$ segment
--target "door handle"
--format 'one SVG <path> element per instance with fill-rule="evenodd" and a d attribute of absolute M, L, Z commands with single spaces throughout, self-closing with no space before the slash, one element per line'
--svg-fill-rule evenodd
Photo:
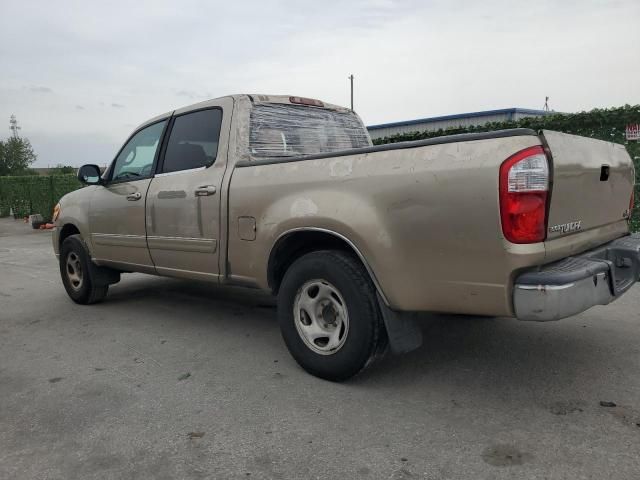
<path fill-rule="evenodd" d="M 197 188 L 196 187 L 195 194 L 197 196 L 210 196 L 215 194 L 216 192 L 216 187 L 213 185 L 204 185 L 206 186 L 201 186 Z"/>
<path fill-rule="evenodd" d="M 130 194 L 126 197 L 128 201 L 136 201 L 140 199 L 141 199 L 142 196 L 140 192 L 136 192 L 131 194 Z"/>

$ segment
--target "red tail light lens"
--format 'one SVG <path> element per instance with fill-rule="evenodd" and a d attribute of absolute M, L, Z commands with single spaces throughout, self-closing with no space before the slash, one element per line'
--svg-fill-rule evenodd
<path fill-rule="evenodd" d="M 541 146 L 534 146 L 521 151 L 508 158 L 500 167 L 499 186 L 501 220 L 503 234 L 509 242 L 521 244 L 543 242 L 546 237 L 546 227 L 547 201 L 549 186 L 549 168 L 547 158 Z"/>

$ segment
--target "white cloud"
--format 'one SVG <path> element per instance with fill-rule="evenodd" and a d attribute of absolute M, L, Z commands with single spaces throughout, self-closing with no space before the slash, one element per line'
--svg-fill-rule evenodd
<path fill-rule="evenodd" d="M 3 74 L 0 78 L 0 122 L 15 113 L 39 154 L 39 164 L 108 162 L 135 125 L 159 113 L 206 98 L 233 93 L 290 93 L 346 105 L 349 101 L 348 74 L 355 73 L 355 107 L 367 124 L 485 109 L 516 106 L 540 108 L 549 94 L 552 109 L 569 111 L 640 102 L 640 67 L 636 48 L 640 41 L 640 3 L 636 1 L 459 1 L 340 1 L 210 2 L 203 1 L 165 2 L 147 0 L 134 2 L 6 2 L 0 22 L 0 56 L 3 60 Z M 61 159 L 66 146 L 55 138 L 69 141 L 68 155 Z M 74 144 L 84 145 L 81 154 Z"/>
<path fill-rule="evenodd" d="M 48 88 L 50 87 L 40 86 L 33 86 L 29 87 L 29 89 L 30 92 L 39 93 L 53 93 L 52 89 Z"/>

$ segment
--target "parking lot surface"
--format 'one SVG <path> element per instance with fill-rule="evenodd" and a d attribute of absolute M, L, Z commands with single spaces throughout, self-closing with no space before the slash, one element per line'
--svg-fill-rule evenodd
<path fill-rule="evenodd" d="M 425 343 L 420 350 L 386 360 L 352 381 L 337 385 L 309 376 L 294 363 L 280 338 L 273 299 L 258 292 L 142 275 L 124 275 L 101 305 L 75 306 L 63 291 L 48 231 L 34 231 L 23 223 L 0 218 L 0 478 L 77 479 L 254 478 L 517 479 L 640 479 L 640 290 L 637 286 L 612 306 L 598 307 L 571 319 L 542 324 L 514 320 L 425 315 L 423 321 Z"/>

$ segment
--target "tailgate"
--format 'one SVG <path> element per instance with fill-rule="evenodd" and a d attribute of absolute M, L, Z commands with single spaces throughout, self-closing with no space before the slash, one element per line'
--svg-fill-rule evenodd
<path fill-rule="evenodd" d="M 614 223 L 628 217 L 630 202 L 634 181 L 633 163 L 625 148 L 621 145 L 594 139 L 545 130 L 542 134 L 550 150 L 552 159 L 552 188 L 549 208 L 547 240 L 570 235 L 580 236 L 582 232 Z"/>

